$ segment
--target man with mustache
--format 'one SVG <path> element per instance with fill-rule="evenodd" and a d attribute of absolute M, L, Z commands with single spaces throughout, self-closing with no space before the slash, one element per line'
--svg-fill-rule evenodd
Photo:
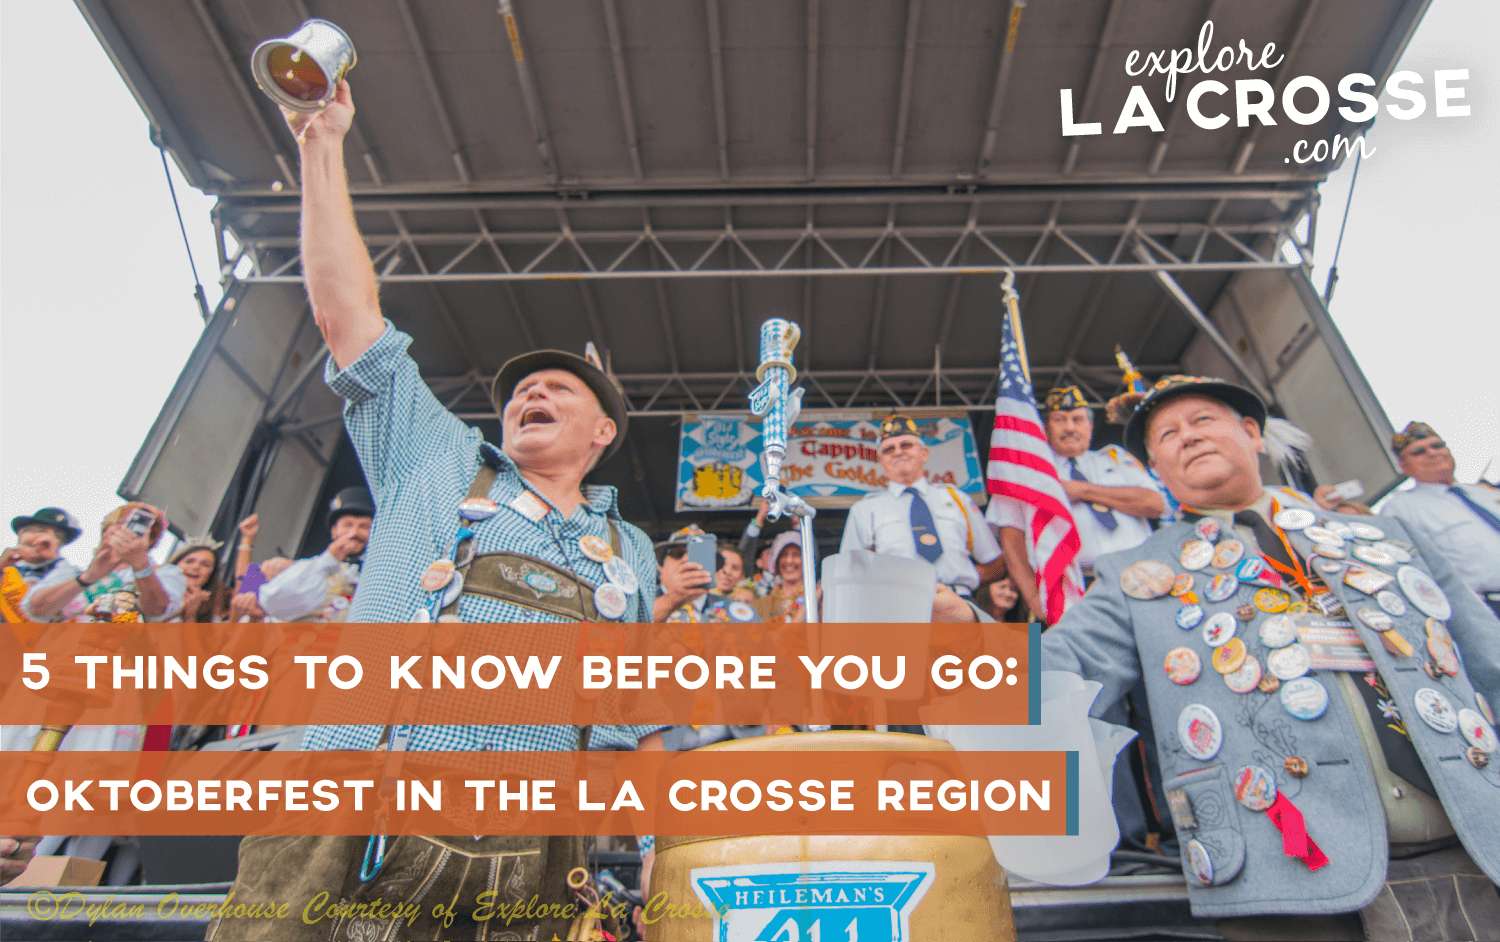
<path fill-rule="evenodd" d="M 529 631 L 517 623 L 650 622 L 657 586 L 654 552 L 647 535 L 621 518 L 614 488 L 583 483 L 586 474 L 620 447 L 628 423 L 625 396 L 597 361 L 553 349 L 519 355 L 500 366 L 490 393 L 503 430 L 498 448 L 444 407 L 430 392 L 407 348 L 413 339 L 383 318 L 373 264 L 357 228 L 344 165 L 343 142 L 355 116 L 350 85 L 341 81 L 335 101 L 318 114 L 285 113 L 301 156 L 301 260 L 314 316 L 331 352 L 324 379 L 345 401 L 344 420 L 378 511 L 348 618 L 350 622 L 456 621 L 474 623 L 463 637 L 527 643 L 544 652 L 549 639 L 576 646 L 576 632 Z M 497 887 L 550 905 L 570 902 L 567 873 L 584 862 L 582 838 L 468 834 L 455 837 L 291 837 L 250 839 L 242 846 L 235 902 L 308 900 L 324 890 L 336 901 L 405 901 L 418 892 L 457 903 L 457 923 L 419 919 L 416 925 L 377 928 L 407 938 L 479 937 L 492 930 L 475 916 L 476 899 Z M 481 751 L 503 753 L 516 771 L 551 768 L 539 753 L 601 748 L 660 748 L 659 726 L 483 725 L 476 716 L 444 716 L 440 724 L 309 726 L 302 750 Z M 212 924 L 210 939 L 327 939 L 331 929 L 299 921 L 226 917 Z M 504 926 L 517 937 L 546 938 L 568 931 L 568 922 L 547 917 Z M 338 931 L 340 940 L 376 929 L 356 920 Z"/>
<path fill-rule="evenodd" d="M 1089 450 L 1093 429 L 1092 410 L 1077 385 L 1050 389 L 1044 403 L 1046 432 L 1062 486 L 1068 496 L 1082 546 L 1076 561 L 1086 581 L 1092 578 L 1094 562 L 1100 556 L 1139 545 L 1152 535 L 1150 520 L 1162 517 L 1167 509 L 1158 484 L 1135 458 L 1113 443 L 1097 451 Z M 1044 612 L 1037 586 L 1031 543 L 1026 537 L 1034 510 L 1010 498 L 992 499 L 987 515 L 989 522 L 1000 529 L 1000 542 L 1018 587 L 1032 612 Z"/>
<path fill-rule="evenodd" d="M 368 488 L 352 486 L 343 489 L 331 500 L 327 517 L 331 540 L 329 546 L 318 556 L 296 562 L 261 587 L 256 594 L 260 609 L 267 615 L 284 622 L 339 622 L 345 619 L 360 579 L 360 569 L 376 509 Z M 256 614 L 252 606 L 246 613 Z"/>
<path fill-rule="evenodd" d="M 1250 391 L 1211 377 L 1172 376 L 1156 383 L 1127 422 L 1124 445 L 1155 470 L 1185 514 L 1139 546 L 1098 559 L 1094 585 L 1042 639 L 1042 669 L 1071 671 L 1105 686 L 1093 704 L 1096 715 L 1143 679 L 1150 703 L 1165 786 L 1195 916 L 1223 918 L 1218 930 L 1227 938 L 1358 938 L 1357 910 L 1367 938 L 1500 938 L 1500 901 L 1491 882 L 1500 877 L 1500 756 L 1489 705 L 1500 693 L 1500 624 L 1426 537 L 1395 519 L 1334 515 L 1286 488 L 1266 489 L 1259 474 L 1267 407 Z"/>
<path fill-rule="evenodd" d="M 1458 484 L 1454 482 L 1455 460 L 1445 441 L 1426 423 L 1412 422 L 1392 437 L 1391 446 L 1402 472 L 1416 483 L 1411 489 L 1395 491 L 1382 507 L 1380 514 L 1393 517 L 1430 539 L 1469 587 L 1479 594 L 1496 614 L 1500 616 L 1500 491 L 1480 484 Z"/>

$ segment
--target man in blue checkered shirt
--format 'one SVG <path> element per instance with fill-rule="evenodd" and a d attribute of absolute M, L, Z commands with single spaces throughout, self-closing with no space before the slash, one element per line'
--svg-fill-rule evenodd
<path fill-rule="evenodd" d="M 345 401 L 344 419 L 378 509 L 349 622 L 409 622 L 444 613 L 469 623 L 570 622 L 595 615 L 624 621 L 649 622 L 658 588 L 654 552 L 647 535 L 621 518 L 613 487 L 582 484 L 585 474 L 620 446 L 628 419 L 623 393 L 595 363 L 560 351 L 538 351 L 510 360 L 496 377 L 491 396 L 502 422 L 502 449 L 492 446 L 434 399 L 407 350 L 413 338 L 395 329 L 381 314 L 373 265 L 356 226 L 344 168 L 342 142 L 354 116 L 349 86 L 341 82 L 335 102 L 317 115 L 287 114 L 300 145 L 302 169 L 302 263 L 314 316 L 331 352 L 325 379 Z M 562 751 L 579 749 L 581 730 L 573 725 L 398 725 L 388 734 L 379 726 L 313 726 L 304 738 L 302 749 Z M 462 527 L 473 532 L 470 543 L 475 559 L 493 553 L 532 564 L 517 601 L 466 590 L 454 601 L 422 587 L 423 572 L 436 560 L 453 559 Z M 280 869 L 305 867 L 314 854 L 286 844 L 270 853 L 243 851 L 237 899 L 266 890 Z M 595 747 L 661 749 L 657 726 L 595 726 L 588 744 Z M 300 888 L 347 887 L 360 862 L 357 852 L 332 854 L 335 864 L 299 883 Z M 361 893 L 386 890 L 380 868 L 384 840 L 359 872 Z M 569 618 L 551 601 L 586 598 L 581 615 Z M 213 937 L 256 933 L 262 927 L 215 925 Z M 544 839 L 544 854 L 558 855 L 563 838 Z M 483 486 L 482 467 L 493 477 L 483 497 L 469 491 Z M 541 873 L 522 875 L 520 860 L 513 882 L 530 882 Z M 613 555 L 628 565 L 628 571 L 603 565 Z M 536 606 L 525 604 L 524 585 L 534 587 Z"/>

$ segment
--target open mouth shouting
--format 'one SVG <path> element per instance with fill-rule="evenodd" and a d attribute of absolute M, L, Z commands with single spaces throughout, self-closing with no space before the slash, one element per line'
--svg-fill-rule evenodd
<path fill-rule="evenodd" d="M 519 424 L 522 429 L 532 425 L 555 423 L 556 419 L 545 409 L 538 406 L 527 406 L 522 413 Z"/>

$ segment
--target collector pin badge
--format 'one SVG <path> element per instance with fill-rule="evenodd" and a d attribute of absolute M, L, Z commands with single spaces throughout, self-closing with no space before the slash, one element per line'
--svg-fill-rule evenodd
<path fill-rule="evenodd" d="M 1247 654 L 1246 646 L 1243 640 L 1237 637 L 1230 639 L 1214 650 L 1212 657 L 1212 663 L 1215 670 L 1221 674 L 1229 674 L 1234 672 L 1243 664 Z"/>
<path fill-rule="evenodd" d="M 1248 693 L 1258 687 L 1263 675 L 1262 669 L 1258 660 L 1252 655 L 1247 654 L 1238 668 L 1231 672 L 1224 675 L 1225 682 L 1231 691 L 1241 694 Z"/>
<path fill-rule="evenodd" d="M 1311 511 L 1300 508 L 1286 508 L 1277 513 L 1274 518 L 1274 523 L 1284 530 L 1302 530 L 1313 525 L 1316 521 L 1316 515 Z"/>
<path fill-rule="evenodd" d="M 1219 543 L 1213 555 L 1212 563 L 1213 567 L 1223 569 L 1233 566 L 1243 558 L 1244 552 L 1244 545 L 1239 539 L 1227 539 Z"/>
<path fill-rule="evenodd" d="M 1253 600 L 1256 608 L 1269 614 L 1274 614 L 1285 612 L 1291 604 L 1291 594 L 1279 589 L 1269 588 L 1262 588 L 1256 592 Z"/>
<path fill-rule="evenodd" d="M 444 559 L 439 559 L 430 564 L 423 573 L 420 582 L 423 591 L 434 592 L 444 588 L 455 575 L 456 567 L 452 561 Z"/>
<path fill-rule="evenodd" d="M 627 595 L 632 595 L 639 589 L 639 579 L 632 569 L 624 559 L 618 556 L 613 556 L 604 563 L 604 569 L 607 580 L 621 589 Z"/>
<path fill-rule="evenodd" d="M 1164 663 L 1164 668 L 1170 680 L 1180 685 L 1192 684 L 1200 675 L 1202 666 L 1200 656 L 1192 649 L 1185 647 L 1178 647 L 1169 652 L 1166 656 Z"/>
<path fill-rule="evenodd" d="M 1277 793 L 1274 774 L 1265 768 L 1253 765 L 1242 767 L 1237 773 L 1233 781 L 1234 792 L 1238 801 L 1249 810 L 1258 812 L 1268 810 L 1275 801 Z"/>
<path fill-rule="evenodd" d="M 607 541 L 600 537 L 592 535 L 585 535 L 578 538 L 578 546 L 585 557 L 596 562 L 605 563 L 615 554 Z"/>
<path fill-rule="evenodd" d="M 1235 636 L 1238 625 L 1230 612 L 1218 612 L 1208 618 L 1203 626 L 1202 633 L 1203 640 L 1208 646 L 1217 648 Z"/>
<path fill-rule="evenodd" d="M 1283 681 L 1290 681 L 1304 676 L 1311 669 L 1311 658 L 1307 648 L 1300 643 L 1294 643 L 1269 653 L 1266 659 L 1266 666 L 1270 673 Z"/>
<path fill-rule="evenodd" d="M 1312 526 L 1304 529 L 1303 534 L 1309 539 L 1318 544 L 1338 548 L 1342 548 L 1344 544 L 1344 539 L 1326 527 Z"/>
<path fill-rule="evenodd" d="M 1402 565 L 1397 571 L 1396 580 L 1409 601 L 1414 606 L 1425 615 L 1445 621 L 1452 616 L 1451 603 L 1442 589 L 1432 577 L 1414 566 Z"/>
<path fill-rule="evenodd" d="M 1277 615 L 1264 619 L 1259 628 L 1259 637 L 1262 643 L 1269 648 L 1276 649 L 1283 648 L 1297 640 L 1297 631 L 1295 621 L 1288 615 Z"/>
<path fill-rule="evenodd" d="M 1121 588 L 1126 595 L 1139 600 L 1149 600 L 1159 598 L 1167 594 L 1176 580 L 1176 574 L 1165 564 L 1152 560 L 1143 560 L 1132 564 L 1121 572 L 1119 579 Z"/>
<path fill-rule="evenodd" d="M 1203 621 L 1204 611 L 1200 604 L 1187 604 L 1180 607 L 1174 618 L 1177 626 L 1183 630 L 1191 630 Z"/>
<path fill-rule="evenodd" d="M 463 519 L 473 522 L 483 521 L 494 515 L 498 510 L 498 503 L 486 497 L 481 496 L 463 499 L 458 506 L 458 513 Z"/>
<path fill-rule="evenodd" d="M 1209 851 L 1200 841 L 1195 838 L 1187 841 L 1188 866 L 1195 879 L 1203 886 L 1212 885 L 1214 878 L 1214 867 Z"/>
<path fill-rule="evenodd" d="M 1368 595 L 1373 596 L 1396 580 L 1387 573 L 1361 567 L 1352 566 L 1345 572 L 1343 581 L 1348 585 Z"/>
<path fill-rule="evenodd" d="M 1354 536 L 1362 540 L 1372 541 L 1382 541 L 1385 537 L 1384 531 L 1367 522 L 1349 522 L 1347 526 Z"/>
<path fill-rule="evenodd" d="M 1221 531 L 1221 527 L 1217 520 L 1210 517 L 1205 517 L 1197 522 L 1195 529 L 1200 538 L 1210 543 L 1216 542 L 1219 538 Z"/>
<path fill-rule="evenodd" d="M 1477 711 L 1466 707 L 1458 710 L 1458 728 L 1465 740 L 1471 745 L 1492 753 L 1500 749 L 1500 743 L 1492 726 Z"/>
<path fill-rule="evenodd" d="M 1238 580 L 1233 574 L 1223 573 L 1214 576 L 1210 581 L 1205 593 L 1208 600 L 1214 602 L 1225 601 L 1235 594 L 1239 586 Z"/>
<path fill-rule="evenodd" d="M 1390 566 L 1396 563 L 1395 558 L 1376 546 L 1359 544 L 1352 548 L 1352 555 L 1361 561 L 1378 566 Z"/>
<path fill-rule="evenodd" d="M 1179 554 L 1179 561 L 1184 568 L 1191 571 L 1201 570 L 1208 566 L 1215 556 L 1215 549 L 1213 544 L 1205 540 L 1197 539 L 1184 543 Z"/>
<path fill-rule="evenodd" d="M 1252 555 L 1244 559 L 1236 569 L 1235 574 L 1242 581 L 1251 581 L 1260 577 L 1266 568 L 1262 557 Z"/>
<path fill-rule="evenodd" d="M 1217 755 L 1223 743 L 1223 728 L 1217 715 L 1207 706 L 1200 704 L 1189 704 L 1180 712 L 1177 728 L 1180 743 L 1187 754 L 1200 761 L 1209 761 Z"/>
<path fill-rule="evenodd" d="M 1314 678 L 1300 677 L 1287 682 L 1281 688 L 1280 698 L 1283 707 L 1289 715 L 1302 720 L 1309 721 L 1319 718 L 1326 712 L 1329 701 L 1329 695 L 1326 688 Z"/>
<path fill-rule="evenodd" d="M 626 610 L 627 597 L 625 592 L 617 585 L 607 582 L 596 589 L 594 595 L 595 608 L 601 616 L 611 620 L 619 619 Z"/>
<path fill-rule="evenodd" d="M 1373 544 L 1374 548 L 1379 549 L 1389 555 L 1399 564 L 1406 564 L 1412 562 L 1412 557 L 1408 551 L 1403 546 L 1391 541 L 1382 541 Z"/>
<path fill-rule="evenodd" d="M 1191 573 L 1183 573 L 1178 575 L 1169 591 L 1171 595 L 1181 598 L 1194 590 L 1195 578 Z"/>
<path fill-rule="evenodd" d="M 1403 617 L 1407 612 L 1407 605 L 1400 595 L 1390 590 L 1384 590 L 1376 594 L 1376 601 L 1384 611 L 1395 617 Z"/>
<path fill-rule="evenodd" d="M 1418 716 L 1430 727 L 1440 733 L 1453 733 L 1459 726 L 1459 715 L 1447 697 L 1440 691 L 1430 687 L 1420 689 L 1414 694 L 1413 701 Z"/>

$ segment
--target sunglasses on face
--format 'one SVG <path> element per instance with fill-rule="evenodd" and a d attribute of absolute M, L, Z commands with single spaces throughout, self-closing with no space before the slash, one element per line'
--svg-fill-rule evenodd
<path fill-rule="evenodd" d="M 1410 457 L 1420 457 L 1431 451 L 1435 452 L 1447 449 L 1446 442 L 1441 440 L 1429 445 L 1419 445 L 1410 447 L 1405 454 Z"/>

